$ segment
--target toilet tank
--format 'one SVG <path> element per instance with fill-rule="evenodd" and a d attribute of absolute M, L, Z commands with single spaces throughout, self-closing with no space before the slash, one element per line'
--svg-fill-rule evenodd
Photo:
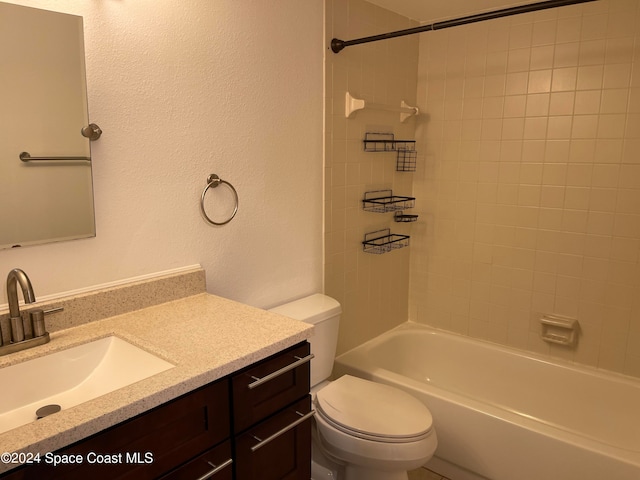
<path fill-rule="evenodd" d="M 338 331 L 341 309 L 340 304 L 334 299 L 322 294 L 316 294 L 272 308 L 269 311 L 314 325 L 314 333 L 309 341 L 314 358 L 311 362 L 311 383 L 312 387 L 329 378 L 331 374 L 337 345 Z"/>

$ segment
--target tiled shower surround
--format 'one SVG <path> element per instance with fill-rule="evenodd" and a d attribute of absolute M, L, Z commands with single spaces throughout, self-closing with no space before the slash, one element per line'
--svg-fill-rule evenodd
<path fill-rule="evenodd" d="M 383 255 L 364 254 L 361 242 L 365 233 L 390 228 L 396 233 L 411 234 L 411 227 L 394 223 L 392 214 L 379 214 L 362 211 L 362 198 L 367 190 L 393 189 L 394 194 L 407 196 L 411 194 L 414 173 L 395 172 L 396 159 L 393 153 L 363 152 L 363 140 L 366 132 L 393 132 L 396 139 L 414 139 L 415 120 L 400 123 L 400 114 L 370 110 L 359 111 L 351 118 L 345 119 L 345 94 L 348 90 L 354 97 L 377 103 L 400 107 L 401 100 L 415 106 L 417 79 L 418 37 L 413 36 L 346 49 L 337 55 L 327 51 L 326 69 L 325 206 L 325 293 L 337 299 L 343 307 L 339 338 L 338 352 L 342 352 L 408 319 L 408 300 L 410 247 Z M 417 23 L 363 1 L 327 0 L 327 37 L 347 39 L 416 26 Z"/>
<path fill-rule="evenodd" d="M 345 305 L 342 351 L 408 319 L 483 339 L 640 377 L 640 2 L 633 0 L 602 0 L 591 3 L 506 18 L 344 49 L 339 55 L 327 54 L 326 225 L 326 290 Z M 350 38 L 413 26 L 413 22 L 362 1 L 327 1 L 327 37 Z M 362 152 L 363 133 L 377 127 L 417 140 L 418 162 L 416 173 L 396 173 L 394 157 Z M 396 228 L 391 218 L 378 219 L 361 210 L 360 197 L 364 191 L 384 187 L 416 198 L 417 222 Z M 365 112 L 345 121 L 342 111 L 344 91 L 380 103 L 417 102 L 422 115 L 401 125 L 392 113 Z M 578 318 L 581 330 L 578 347 L 573 351 L 541 341 L 539 317 L 547 312 Z M 362 254 L 360 243 L 364 231 L 379 224 L 411 235 L 411 247 L 379 256 Z"/>
<path fill-rule="evenodd" d="M 421 36 L 418 102 L 430 116 L 416 126 L 425 155 L 423 167 L 415 177 L 414 191 L 427 222 L 412 245 L 410 315 L 415 320 L 487 340 L 562 357 L 607 369 L 640 376 L 640 146 L 640 2 L 627 0 L 603 1 L 517 16 Z M 539 317 L 546 312 L 578 318 L 582 330 L 577 350 L 549 346 L 540 339 Z"/>

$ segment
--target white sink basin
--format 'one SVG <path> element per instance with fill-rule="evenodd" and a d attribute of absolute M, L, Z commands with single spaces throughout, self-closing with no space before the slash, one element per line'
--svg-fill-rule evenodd
<path fill-rule="evenodd" d="M 0 369 L 0 383 L 2 390 L 0 397 L 0 433 L 1 433 L 37 420 L 36 410 L 48 405 L 59 405 L 62 410 L 101 396 L 174 367 L 171 363 L 165 361 L 115 336 L 108 337 Z"/>

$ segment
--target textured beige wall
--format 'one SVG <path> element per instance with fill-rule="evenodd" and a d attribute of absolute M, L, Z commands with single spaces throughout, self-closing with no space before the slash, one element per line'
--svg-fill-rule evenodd
<path fill-rule="evenodd" d="M 19 4 L 83 16 L 90 118 L 105 132 L 92 146 L 97 238 L 0 251 L 0 276 L 19 266 L 29 274 L 38 295 L 48 295 L 200 263 L 207 272 L 208 291 L 257 306 L 265 307 L 322 290 L 322 112 L 323 6 L 321 1 L 276 0 L 267 2 L 223 0 L 137 0 L 133 1 L 37 0 L 15 0 Z M 238 214 L 230 224 L 217 228 L 206 224 L 199 212 L 199 197 L 211 172 L 234 184 L 240 199 Z M 211 209 L 229 199 L 230 193 L 222 187 L 208 194 Z M 6 300 L 1 289 L 0 304 Z"/>

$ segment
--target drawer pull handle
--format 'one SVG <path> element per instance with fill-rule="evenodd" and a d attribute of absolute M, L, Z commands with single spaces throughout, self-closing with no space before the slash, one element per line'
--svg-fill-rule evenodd
<path fill-rule="evenodd" d="M 298 360 L 262 378 L 252 377 L 255 381 L 249 384 L 248 387 L 249 389 L 253 389 L 283 374 L 303 364 L 308 362 L 315 357 L 312 353 L 307 356 L 302 358 L 297 356 L 293 357 Z"/>
<path fill-rule="evenodd" d="M 306 414 L 303 414 L 297 411 L 295 413 L 301 417 L 290 424 L 263 440 L 255 436 L 252 437 L 260 442 L 259 443 L 250 448 L 252 453 L 256 451 L 267 444 L 305 421 L 311 418 L 315 413 L 315 409 Z"/>
<path fill-rule="evenodd" d="M 205 480 L 211 477 L 219 472 L 233 463 L 233 459 L 229 459 L 224 462 L 218 466 L 217 466 L 212 463 L 208 461 L 207 463 L 214 468 L 210 471 L 206 473 L 202 476 L 197 479 L 198 480 Z"/>

